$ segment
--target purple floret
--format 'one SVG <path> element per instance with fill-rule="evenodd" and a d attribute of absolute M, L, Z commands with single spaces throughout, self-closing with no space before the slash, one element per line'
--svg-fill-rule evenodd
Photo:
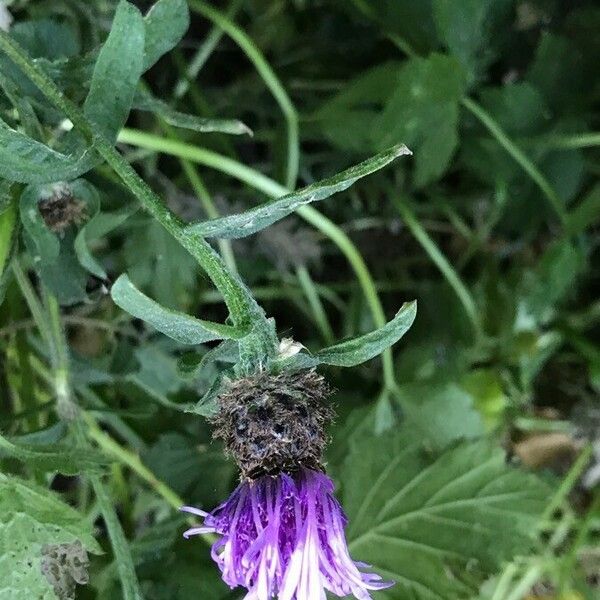
<path fill-rule="evenodd" d="M 231 588 L 242 586 L 249 590 L 244 600 L 325 600 L 325 589 L 338 596 L 354 595 L 358 600 L 370 600 L 369 590 L 389 588 L 394 583 L 382 581 L 379 575 L 359 571 L 367 565 L 353 561 L 349 554 L 344 533 L 346 518 L 341 507 L 333 495 L 333 483 L 325 474 L 304 468 L 292 476 L 283 473 L 275 477 L 265 476 L 253 481 L 244 482 L 236 489 L 228 500 L 210 513 L 184 506 L 182 510 L 204 517 L 204 525 L 190 529 L 184 533 L 185 537 L 207 533 L 215 533 L 222 536 L 212 547 L 212 556 L 222 572 L 223 579 Z"/>

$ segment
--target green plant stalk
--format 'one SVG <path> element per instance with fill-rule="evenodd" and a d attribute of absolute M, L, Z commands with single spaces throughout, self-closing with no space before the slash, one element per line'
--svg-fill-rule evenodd
<path fill-rule="evenodd" d="M 129 468 L 144 481 L 175 510 L 180 510 L 185 503 L 169 486 L 157 478 L 152 471 L 145 466 L 138 455 L 117 443 L 113 438 L 102 431 L 93 417 L 88 413 L 83 413 L 82 416 L 88 428 L 87 432 L 89 437 L 103 450 L 114 457 L 119 463 Z M 205 534 L 201 537 L 207 544 L 212 545 L 216 539 L 214 535 Z M 194 520 L 191 516 L 188 521 L 193 524 Z"/>
<path fill-rule="evenodd" d="M 71 403 L 69 384 L 68 354 L 58 311 L 58 305 L 55 299 L 47 298 L 47 313 L 39 301 L 33 289 L 16 259 L 13 263 L 13 271 L 41 335 L 48 346 L 51 356 L 54 372 L 53 383 L 58 404 L 67 402 Z M 90 480 L 97 496 L 109 534 L 118 565 L 125 600 L 138 600 L 142 598 L 137 581 L 130 552 L 123 532 L 111 501 L 98 476 L 90 475 Z M 87 441 L 76 421 L 74 425 L 77 436 L 81 443 L 87 445 Z"/>
<path fill-rule="evenodd" d="M 120 142 L 178 157 L 212 168 L 228 175 L 260 191 L 273 198 L 278 198 L 291 191 L 263 174 L 237 161 L 204 148 L 163 138 L 137 130 L 124 128 L 120 133 L 118 138 Z M 382 327 L 386 321 L 384 312 L 375 286 L 367 266 L 359 252 L 346 233 L 338 226 L 311 206 L 304 205 L 295 212 L 334 242 L 346 257 L 355 272 L 368 304 L 376 327 Z M 382 355 L 385 385 L 390 389 L 395 389 L 396 385 L 392 354 L 388 348 Z"/>
<path fill-rule="evenodd" d="M 0 48 L 40 90 L 48 100 L 64 113 L 71 121 L 75 129 L 79 131 L 113 169 L 149 213 L 185 248 L 194 256 L 221 292 L 236 325 L 249 326 L 260 324 L 263 331 L 267 331 L 269 327 L 266 315 L 253 299 L 249 291 L 239 278 L 228 270 L 220 257 L 204 239 L 190 235 L 184 229 L 183 224 L 178 217 L 171 213 L 161 200 L 126 161 L 103 136 L 96 133 L 93 126 L 78 107 L 67 98 L 63 94 L 53 81 L 31 60 L 17 42 L 0 30 Z"/>
<path fill-rule="evenodd" d="M 540 140 L 540 145 L 551 149 L 564 150 L 572 150 L 600 146 L 600 132 L 590 132 L 586 133 L 575 134 L 553 135 L 544 139 Z"/>
<path fill-rule="evenodd" d="M 478 104 L 473 100 L 465 96 L 461 102 L 463 106 L 477 118 L 492 135 L 496 140 L 533 180 L 546 198 L 563 224 L 566 223 L 567 215 L 565 208 L 562 202 L 551 185 L 535 165 L 504 131 L 496 121 Z"/>
<path fill-rule="evenodd" d="M 192 163 L 184 159 L 180 159 L 181 166 L 194 192 L 200 201 L 208 217 L 212 219 L 220 217 L 220 215 L 203 181 Z M 224 261 L 227 267 L 234 273 L 238 272 L 237 265 L 230 240 L 220 239 L 217 242 Z M 171 138 L 176 140 L 179 139 L 173 128 L 164 122 L 162 127 L 165 133 Z"/>
<path fill-rule="evenodd" d="M 215 49 L 222 37 L 224 33 L 223 29 L 218 26 L 214 26 L 204 40 L 201 46 L 200 46 L 191 60 L 186 71 L 186 78 L 181 78 L 178 82 L 175 88 L 174 97 L 178 99 L 182 98 L 188 91 L 190 84 L 190 80 L 195 79 Z M 241 6 L 243 0 L 233 0 L 225 13 L 225 17 L 229 20 L 233 19 Z"/>
<path fill-rule="evenodd" d="M 478 313 L 476 305 L 469 291 L 447 259 L 421 225 L 416 217 L 406 202 L 394 197 L 394 204 L 401 216 L 405 224 L 444 276 L 458 297 L 472 325 L 476 338 L 480 339 L 483 334 L 481 322 Z"/>
<path fill-rule="evenodd" d="M 586 467 L 593 453 L 593 446 L 588 443 L 582 450 L 577 459 L 571 467 L 565 478 L 562 481 L 557 491 L 551 499 L 544 512 L 542 519 L 542 523 L 547 523 L 552 517 L 554 513 L 563 503 L 573 488 Z"/>
<path fill-rule="evenodd" d="M 143 597 L 141 592 L 128 542 L 118 518 L 113 502 L 99 475 L 87 474 L 92 486 L 104 520 L 112 546 L 125 600 L 141 600 Z M 54 382 L 57 401 L 57 409 L 63 404 L 74 406 L 70 385 L 69 357 L 66 338 L 60 315 L 60 308 L 54 296 L 46 293 L 46 304 L 49 324 L 53 342 L 52 346 L 56 352 L 54 359 Z M 89 444 L 80 420 L 76 419 L 71 425 L 78 442 L 86 448 Z"/>
<path fill-rule="evenodd" d="M 328 346 L 334 344 L 334 334 L 330 323 L 321 301 L 315 285 L 306 267 L 303 265 L 296 268 L 296 273 L 299 283 L 310 306 L 315 321 L 320 330 L 324 340 Z"/>
<path fill-rule="evenodd" d="M 295 189 L 298 174 L 300 153 L 299 144 L 299 123 L 297 112 L 287 93 L 271 67 L 255 44 L 243 30 L 238 27 L 227 17 L 200 0 L 190 0 L 189 5 L 192 10 L 199 13 L 213 22 L 235 41 L 252 63 L 277 102 L 285 118 L 287 127 L 287 150 L 286 187 L 290 189 Z"/>

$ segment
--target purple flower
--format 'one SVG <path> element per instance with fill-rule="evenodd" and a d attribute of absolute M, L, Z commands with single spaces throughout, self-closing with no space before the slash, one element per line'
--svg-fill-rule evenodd
<path fill-rule="evenodd" d="M 223 579 L 231 588 L 242 586 L 249 590 L 244 600 L 325 600 L 325 589 L 338 596 L 354 595 L 358 600 L 370 600 L 369 590 L 389 588 L 393 583 L 382 581 L 378 574 L 360 572 L 369 566 L 353 561 L 349 554 L 344 533 L 347 520 L 341 507 L 333 495 L 333 483 L 325 474 L 303 467 L 293 475 L 281 473 L 275 477 L 265 475 L 253 481 L 246 481 L 237 487 L 229 499 L 210 513 L 191 507 L 183 507 L 182 510 L 204 517 L 204 525 L 187 530 L 184 537 L 207 533 L 215 533 L 222 536 L 212 547 L 212 556 L 222 572 Z"/>

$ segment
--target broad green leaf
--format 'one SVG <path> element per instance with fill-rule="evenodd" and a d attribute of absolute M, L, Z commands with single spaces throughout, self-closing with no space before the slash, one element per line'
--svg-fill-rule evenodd
<path fill-rule="evenodd" d="M 365 15 L 378 21 L 385 32 L 398 36 L 412 46 L 417 53 L 426 53 L 438 46 L 435 26 L 432 13 L 432 0 L 420 0 L 416 2 L 412 0 L 361 0 L 346 4 L 360 8 Z"/>
<path fill-rule="evenodd" d="M 344 507 L 349 516 L 348 539 L 353 558 L 372 564 L 377 573 L 396 582 L 395 586 L 381 593 L 382 597 L 394 599 L 439 600 L 467 597 L 469 592 L 460 576 L 468 567 L 471 577 L 482 578 L 498 569 L 502 562 L 531 550 L 550 489 L 536 477 L 507 465 L 504 452 L 486 442 L 469 442 L 440 454 L 427 454 L 418 435 L 408 426 L 379 437 L 365 434 L 351 440 L 349 453 L 341 479 L 344 483 Z"/>
<path fill-rule="evenodd" d="M 7 439 L 0 435 L 0 456 L 5 455 L 23 461 L 32 468 L 43 471 L 56 471 L 66 475 L 77 475 L 85 471 L 99 472 L 108 464 L 108 460 L 97 451 L 73 447 L 63 443 L 45 444 L 28 444 L 18 443 Z"/>
<path fill-rule="evenodd" d="M 158 0 L 144 18 L 145 30 L 144 71 L 151 67 L 166 53 L 176 46 L 183 37 L 189 26 L 189 10 L 186 0 Z"/>
<path fill-rule="evenodd" d="M 386 166 L 399 156 L 412 154 L 405 145 L 399 144 L 385 151 L 328 179 L 313 184 L 307 187 L 251 209 L 243 213 L 194 224 L 187 227 L 188 231 L 207 237 L 232 238 L 236 239 L 253 234 L 284 218 L 302 206 L 314 202 L 323 200 L 350 187 L 358 180 Z"/>
<path fill-rule="evenodd" d="M 16 182 L 41 184 L 73 179 L 88 171 L 94 165 L 93 150 L 89 148 L 76 155 L 68 155 L 57 151 L 9 127 L 4 122 L 0 120 L 0 177 Z"/>
<path fill-rule="evenodd" d="M 42 600 L 57 600 L 58 597 L 42 570 L 45 552 L 51 547 L 61 544 L 72 544 L 79 543 L 88 551 L 99 555 L 103 552 L 92 535 L 92 524 L 75 510 L 63 502 L 54 492 L 18 478 L 0 474 L 0 600 L 30 600 L 34 598 Z"/>
<path fill-rule="evenodd" d="M 66 23 L 48 19 L 37 19 L 30 21 L 17 22 L 11 29 L 11 34 L 27 52 L 31 57 L 37 59 L 42 58 L 54 61 L 71 57 L 78 55 L 81 51 L 76 32 Z"/>
<path fill-rule="evenodd" d="M 511 17 L 514 0 L 462 0 L 458 2 L 451 0 L 433 0 L 433 12 L 439 37 L 445 44 L 453 56 L 457 58 L 472 77 L 479 75 L 495 57 L 496 51 L 495 47 L 501 38 L 500 33 L 505 31 Z"/>
<path fill-rule="evenodd" d="M 407 61 L 398 78 L 395 91 L 389 99 L 383 112 L 374 122 L 372 130 L 372 139 L 376 147 L 382 148 L 396 140 L 402 140 L 414 151 L 416 167 L 415 182 L 419 187 L 439 178 L 447 169 L 458 142 L 458 132 L 459 102 L 463 95 L 465 87 L 464 75 L 460 65 L 455 58 L 433 54 L 426 58 L 414 58 Z"/>
<path fill-rule="evenodd" d="M 125 123 L 129 114 L 137 85 L 143 71 L 144 47 L 144 21 L 138 8 L 123 0 L 118 5 L 110 33 L 100 52 L 95 65 L 89 92 L 84 104 L 84 113 L 99 129 L 108 141 L 115 141 L 118 133 Z"/>
<path fill-rule="evenodd" d="M 397 396 L 401 402 L 401 409 L 408 426 L 420 435 L 421 439 L 428 442 L 432 448 L 445 448 L 452 442 L 462 439 L 472 439 L 477 438 L 484 434 L 484 428 L 481 416 L 474 407 L 473 396 L 464 389 L 452 382 L 434 382 L 429 381 L 403 384 L 398 387 Z"/>
<path fill-rule="evenodd" d="M 342 90 L 323 104 L 312 117 L 316 121 L 326 137 L 340 149 L 364 153 L 365 149 L 373 147 L 372 132 L 373 122 L 384 107 L 387 100 L 394 92 L 401 69 L 403 63 L 395 61 L 376 66 L 361 74 L 344 85 Z"/>
<path fill-rule="evenodd" d="M 134 109 L 150 112 L 160 117 L 167 123 L 175 127 L 181 128 L 203 133 L 216 132 L 235 135 L 248 134 L 252 135 L 252 130 L 239 120 L 231 119 L 220 119 L 204 118 L 189 114 L 179 112 L 171 108 L 168 104 L 145 93 L 138 93 L 134 101 Z"/>
<path fill-rule="evenodd" d="M 148 323 L 162 333 L 183 344 L 198 344 L 221 339 L 239 339 L 245 336 L 248 332 L 232 326 L 200 320 L 186 314 L 165 308 L 148 297 L 136 288 L 126 275 L 121 275 L 113 285 L 111 291 L 111 296 L 116 304 L 131 315 Z"/>
<path fill-rule="evenodd" d="M 394 344 L 409 330 L 415 319 L 417 310 L 417 303 L 414 301 L 403 305 L 394 318 L 381 328 L 364 335 L 323 349 L 312 356 L 318 363 L 344 367 L 355 366 L 373 358 Z"/>

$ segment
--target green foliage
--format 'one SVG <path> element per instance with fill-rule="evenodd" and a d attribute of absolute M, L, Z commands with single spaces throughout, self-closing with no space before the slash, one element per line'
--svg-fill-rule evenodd
<path fill-rule="evenodd" d="M 367 435 L 351 441 L 343 477 L 345 506 L 350 518 L 348 533 L 350 550 L 360 559 L 369 560 L 384 577 L 397 581 L 396 586 L 384 594 L 388 598 L 443 598 L 464 597 L 469 587 L 462 574 L 468 563 L 471 576 L 482 578 L 500 566 L 505 559 L 530 548 L 534 540 L 539 516 L 546 504 L 550 489 L 534 477 L 506 466 L 504 453 L 486 443 L 462 444 L 441 454 L 427 455 L 418 436 L 405 429 L 374 439 Z M 376 453 L 368 450 L 376 445 Z"/>
<path fill-rule="evenodd" d="M 52 493 L 33 484 L 17 478 L 0 474 L 0 547 L 1 551 L 0 566 L 0 598 L 18 600 L 33 597 L 54 600 L 58 597 L 42 572 L 43 547 L 47 545 L 70 543 L 78 541 L 90 552 L 100 554 L 101 550 L 94 538 L 89 523 L 83 517 Z"/>
<path fill-rule="evenodd" d="M 350 554 L 396 584 L 373 598 L 489 600 L 595 598 L 598 535 L 597 392 L 600 386 L 597 281 L 600 188 L 598 184 L 599 8 L 590 0 L 570 4 L 547 0 L 391 0 L 230 2 L 225 12 L 198 0 L 160 0 L 153 5 L 125 0 L 6 2 L 15 22 L 0 35 L 0 599 L 156 600 L 239 597 L 222 583 L 205 539 L 181 540 L 187 518 L 177 511 L 183 503 L 210 510 L 225 499 L 239 479 L 236 467 L 213 439 L 208 419 L 218 410 L 218 397 L 232 379 L 314 367 L 330 382 L 337 414 L 325 463 L 347 515 Z"/>
<path fill-rule="evenodd" d="M 257 232 L 273 224 L 297 210 L 304 205 L 326 199 L 335 194 L 347 189 L 361 178 L 366 176 L 384 167 L 399 156 L 410 154 L 410 150 L 404 144 L 393 147 L 328 179 L 312 184 L 305 188 L 264 204 L 240 214 L 192 225 L 188 228 L 190 232 L 204 237 L 241 238 Z"/>
<path fill-rule="evenodd" d="M 90 90 L 84 105 L 84 114 L 98 126 L 98 130 L 109 140 L 114 141 L 119 131 L 125 123 L 131 107 L 138 82 L 143 70 L 145 30 L 141 14 L 133 5 L 123 0 L 118 6 L 111 31 L 96 61 L 90 86 Z M 148 51 L 153 60 L 156 50 L 152 48 Z"/>
<path fill-rule="evenodd" d="M 184 314 L 164 308 L 146 296 L 135 287 L 126 275 L 122 275 L 115 283 L 111 290 L 111 295 L 116 304 L 137 318 L 145 320 L 162 333 L 183 344 L 199 344 L 219 339 L 239 339 L 249 332 L 234 327 L 200 320 Z"/>

